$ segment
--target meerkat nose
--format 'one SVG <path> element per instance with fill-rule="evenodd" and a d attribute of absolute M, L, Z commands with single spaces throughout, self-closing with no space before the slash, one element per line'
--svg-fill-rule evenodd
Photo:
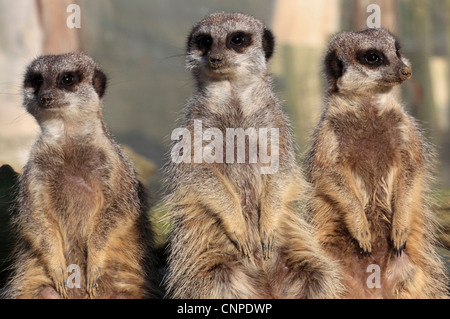
<path fill-rule="evenodd" d="M 54 96 L 50 93 L 44 93 L 39 97 L 39 101 L 42 107 L 47 107 L 51 106 L 52 103 L 53 105 L 54 100 Z"/>
<path fill-rule="evenodd" d="M 410 78 L 412 74 L 412 71 L 410 67 L 406 66 L 405 66 L 401 68 L 400 67 L 399 74 L 402 80 L 406 80 Z"/>
<path fill-rule="evenodd" d="M 215 55 L 210 55 L 209 59 L 209 63 L 212 68 L 217 68 L 221 67 L 224 63 L 224 55 L 220 54 L 213 54 Z"/>

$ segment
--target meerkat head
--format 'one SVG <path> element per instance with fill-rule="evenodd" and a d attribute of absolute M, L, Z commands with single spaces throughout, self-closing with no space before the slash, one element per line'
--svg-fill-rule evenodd
<path fill-rule="evenodd" d="M 272 55 L 274 48 L 274 38 L 270 30 L 265 27 L 261 21 L 249 15 L 238 13 L 214 13 L 204 18 L 194 26 L 188 38 L 187 47 L 187 68 L 192 71 L 198 80 L 204 78 L 211 80 L 233 79 L 237 74 L 241 78 L 245 78 L 246 75 L 259 75 L 266 72 L 267 68 L 267 62 Z"/>
<path fill-rule="evenodd" d="M 36 58 L 27 68 L 23 84 L 24 101 L 23 103 L 28 112 L 34 116 L 38 122 L 51 118 L 75 119 L 89 116 L 93 113 L 101 114 L 100 110 L 101 106 L 100 102 L 105 92 L 107 79 L 104 73 L 99 69 L 94 61 L 88 56 L 82 53 L 69 53 L 60 55 L 46 55 Z"/>
<path fill-rule="evenodd" d="M 412 70 L 407 59 L 402 55 L 399 41 L 389 32 L 383 29 L 368 29 L 358 32 L 344 32 L 336 35 L 330 43 L 326 54 L 324 66 L 330 92 L 369 93 L 377 93 L 389 91 L 393 87 L 410 78 L 412 74 Z"/>

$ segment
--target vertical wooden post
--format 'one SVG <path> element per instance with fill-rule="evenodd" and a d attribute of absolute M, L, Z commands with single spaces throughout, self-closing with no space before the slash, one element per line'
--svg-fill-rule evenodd
<path fill-rule="evenodd" d="M 48 0 L 37 0 L 41 25 L 44 32 L 43 49 L 43 53 L 48 54 L 58 54 L 81 50 L 81 29 L 74 28 L 72 29 L 66 25 L 67 17 L 71 14 L 66 12 L 67 8 L 70 4 L 77 4 L 77 1 L 69 0 L 60 0 L 56 1 Z"/>
<path fill-rule="evenodd" d="M 289 113 L 300 150 L 304 149 L 314 128 L 318 122 L 321 111 L 323 91 L 322 64 L 323 54 L 329 39 L 339 28 L 339 2 L 326 0 L 307 1 L 297 0 L 277 0 L 275 6 L 272 28 L 276 37 L 277 52 L 271 64 L 278 85 L 277 89 L 285 94 L 279 96 L 285 101 L 284 105 Z"/>

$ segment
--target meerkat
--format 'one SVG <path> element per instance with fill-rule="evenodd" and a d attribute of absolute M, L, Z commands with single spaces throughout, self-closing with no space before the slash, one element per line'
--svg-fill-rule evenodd
<path fill-rule="evenodd" d="M 318 237 L 326 249 L 341 264 L 344 274 L 345 296 L 349 298 L 438 298 L 447 296 L 445 286 L 447 279 L 443 266 L 435 252 L 435 242 L 436 229 L 433 215 L 427 199 L 430 183 L 430 169 L 432 149 L 424 137 L 416 120 L 405 111 L 394 88 L 413 75 L 409 61 L 402 54 L 399 42 L 391 33 L 383 29 L 368 29 L 360 32 L 344 32 L 337 35 L 331 40 L 324 59 L 324 70 L 328 85 L 322 116 L 312 138 L 312 145 L 304 161 L 307 180 L 312 184 L 309 208 Z M 371 265 L 378 265 L 380 286 L 376 287 L 374 276 L 372 284 L 367 284 L 368 277 L 372 274 Z"/>
<path fill-rule="evenodd" d="M 112 138 L 105 125 L 102 115 L 103 99 L 107 82 L 106 76 L 89 56 L 82 53 L 70 53 L 61 55 L 45 55 L 37 58 L 27 68 L 23 84 L 24 106 L 40 125 L 41 133 L 31 150 L 28 161 L 20 177 L 17 201 L 17 214 L 13 217 L 18 241 L 14 256 L 13 275 L 6 289 L 5 298 L 137 298 L 158 297 L 158 291 L 152 253 L 153 234 L 147 216 L 148 202 L 145 188 L 137 179 L 131 162 Z"/>
<path fill-rule="evenodd" d="M 311 229 L 295 211 L 297 201 L 304 187 L 300 169 L 296 161 L 289 122 L 272 90 L 267 64 L 274 50 L 274 37 L 261 21 L 249 15 L 238 13 L 214 13 L 204 18 L 193 27 L 187 42 L 187 69 L 192 71 L 196 86 L 195 91 L 184 110 L 181 126 L 185 134 L 172 136 L 174 153 L 186 159 L 177 163 L 172 156 L 165 169 L 168 191 L 166 205 L 172 228 L 169 237 L 168 272 L 164 280 L 169 298 L 330 298 L 338 296 L 340 286 L 336 266 L 321 253 L 321 246 L 310 233 Z M 245 134 L 245 152 L 240 162 L 234 157 L 238 151 L 238 138 L 227 136 L 230 129 L 241 129 Z M 260 152 L 257 161 L 251 162 L 250 158 L 261 149 L 269 150 L 268 155 L 279 164 L 270 171 L 271 162 L 262 161 Z M 182 140 L 181 136 L 185 137 L 194 150 L 175 147 Z M 198 123 L 202 124 L 199 133 L 210 136 L 199 141 L 195 139 Z M 222 137 L 232 144 L 218 143 L 211 152 L 211 144 Z M 265 129 L 270 133 L 268 139 L 258 135 Z M 197 152 L 210 154 L 196 160 Z M 257 146 L 251 151 L 250 141 L 257 142 Z M 215 137 L 207 134 L 215 131 Z"/>

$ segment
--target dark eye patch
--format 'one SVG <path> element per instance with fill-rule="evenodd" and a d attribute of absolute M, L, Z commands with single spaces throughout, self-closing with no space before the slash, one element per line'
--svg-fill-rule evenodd
<path fill-rule="evenodd" d="M 228 48 L 232 49 L 239 53 L 242 53 L 245 49 L 246 48 L 252 44 L 252 38 L 251 34 L 241 31 L 239 31 L 228 35 L 227 38 L 226 44 Z"/>
<path fill-rule="evenodd" d="M 381 51 L 374 49 L 369 49 L 369 50 L 357 52 L 357 60 L 363 65 L 365 65 L 369 67 L 374 68 L 378 67 L 382 65 L 389 65 L 389 62 L 386 57 Z"/>
<path fill-rule="evenodd" d="M 194 38 L 194 42 L 198 50 L 199 50 L 204 54 L 206 54 L 210 49 L 213 43 L 213 41 L 212 37 L 208 34 L 199 34 Z"/>
<path fill-rule="evenodd" d="M 31 73 L 26 75 L 24 83 L 24 86 L 27 87 L 34 89 L 35 93 L 37 93 L 43 83 L 43 76 L 39 73 Z"/>

